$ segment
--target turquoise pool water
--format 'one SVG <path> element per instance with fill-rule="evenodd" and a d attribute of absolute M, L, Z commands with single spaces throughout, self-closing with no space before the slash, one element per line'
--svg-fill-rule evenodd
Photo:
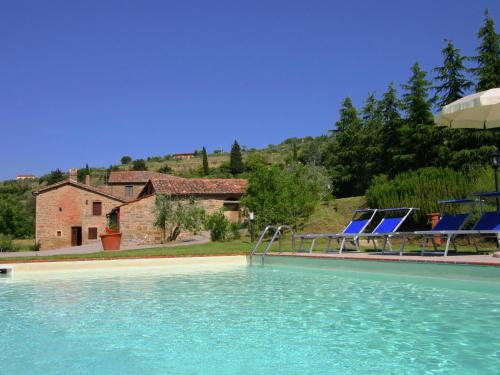
<path fill-rule="evenodd" d="M 500 370 L 500 283 L 494 280 L 474 280 L 446 279 L 353 271 L 346 267 L 339 270 L 282 266 L 242 267 L 218 272 L 194 272 L 149 270 L 128 272 L 82 272 L 77 275 L 58 273 L 45 277 L 0 279 L 0 321 L 1 327 L 0 374 L 351 374 L 498 374 Z"/>

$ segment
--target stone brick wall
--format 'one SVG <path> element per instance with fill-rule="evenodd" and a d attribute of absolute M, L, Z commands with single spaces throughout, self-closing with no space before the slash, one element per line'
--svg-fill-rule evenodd
<path fill-rule="evenodd" d="M 154 226 L 155 214 L 154 215 L 155 201 L 155 196 L 151 196 L 126 204 L 120 207 L 120 230 L 122 233 L 122 245 L 126 246 L 137 245 L 157 244 L 161 242 L 161 231 Z M 203 197 L 199 198 L 198 204 L 205 209 L 207 214 L 211 214 L 223 207 L 225 197 Z M 231 221 L 240 221 L 240 211 L 226 211 L 225 214 Z M 190 233 L 181 233 L 179 239 L 185 238 Z"/>
<path fill-rule="evenodd" d="M 72 185 L 63 185 L 63 186 L 50 190 L 41 193 L 36 196 L 36 240 L 40 242 L 41 246 L 41 250 L 54 249 L 71 246 L 71 227 L 82 227 L 82 244 L 86 244 L 100 241 L 99 235 L 96 240 L 88 240 L 88 228 L 92 227 L 96 227 L 99 234 L 103 232 L 106 225 L 106 214 L 110 212 L 112 208 L 120 204 L 121 202 Z M 92 216 L 92 201 L 102 202 L 102 216 Z"/>
<path fill-rule="evenodd" d="M 110 194 L 128 199 L 128 200 L 136 198 L 142 190 L 146 184 L 147 183 L 138 184 L 134 184 L 129 183 L 125 184 L 111 184 L 107 185 L 109 186 L 108 190 Z M 132 186 L 133 188 L 133 196 L 131 197 L 126 196 L 125 186 Z"/>

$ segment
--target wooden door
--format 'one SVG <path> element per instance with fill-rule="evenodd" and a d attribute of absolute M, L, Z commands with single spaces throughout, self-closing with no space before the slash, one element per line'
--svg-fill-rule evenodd
<path fill-rule="evenodd" d="M 82 244 L 82 228 L 80 227 L 72 227 L 71 230 L 71 246 L 81 246 Z"/>

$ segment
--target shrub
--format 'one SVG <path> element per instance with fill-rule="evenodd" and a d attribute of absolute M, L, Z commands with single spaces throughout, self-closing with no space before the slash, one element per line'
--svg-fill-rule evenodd
<path fill-rule="evenodd" d="M 0 252 L 9 251 L 13 251 L 15 250 L 15 246 L 14 245 L 11 237 L 2 233 L 0 233 Z"/>
<path fill-rule="evenodd" d="M 492 190 L 493 184 L 493 178 L 491 168 L 482 168 L 465 171 L 456 171 L 446 168 L 439 168 L 430 167 L 403 173 L 390 180 L 385 175 L 376 177 L 366 193 L 367 203 L 373 208 L 390 207 L 416 207 L 420 209 L 413 217 L 413 221 L 421 225 L 426 223 L 427 219 L 426 215 L 433 212 L 439 212 L 438 201 L 446 199 L 458 199 L 470 197 L 475 192 Z"/>
<path fill-rule="evenodd" d="M 205 225 L 206 229 L 210 231 L 211 241 L 225 241 L 231 239 L 232 235 L 232 231 L 231 224 L 224 215 L 223 210 L 220 210 L 208 216 Z"/>
<path fill-rule="evenodd" d="M 31 244 L 30 250 L 33 251 L 40 251 L 41 245 L 39 241 L 35 242 L 32 246 Z"/>

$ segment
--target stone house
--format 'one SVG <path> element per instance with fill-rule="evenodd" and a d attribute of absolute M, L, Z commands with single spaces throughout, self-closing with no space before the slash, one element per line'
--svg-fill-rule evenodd
<path fill-rule="evenodd" d="M 226 217 L 233 222 L 241 221 L 241 213 L 239 200 L 246 190 L 248 180 L 242 179 L 160 179 L 156 178 L 148 181 L 136 200 L 122 204 L 113 210 L 113 215 L 116 215 L 119 228 L 122 234 L 122 245 L 155 244 L 161 242 L 161 231 L 154 226 L 155 199 L 157 194 L 165 194 L 183 199 L 196 198 L 200 207 L 204 208 L 207 214 L 213 213 L 222 208 Z"/>
<path fill-rule="evenodd" d="M 122 233 L 122 243 L 126 245 L 159 243 L 161 239 L 161 232 L 154 227 L 154 207 L 156 194 L 167 194 L 181 198 L 196 197 L 201 205 L 209 214 L 223 208 L 227 218 L 238 222 L 241 218 L 239 200 L 246 190 L 247 180 L 237 179 L 188 179 L 155 172 L 112 172 L 109 179 L 109 185 L 96 187 L 91 186 L 90 176 L 86 177 L 84 184 L 77 182 L 77 169 L 71 169 L 68 180 L 44 187 L 34 192 L 36 203 L 36 241 L 40 243 L 41 250 L 54 249 L 65 247 L 82 245 L 100 241 L 99 234 L 103 233 L 109 219 L 115 222 Z"/>
<path fill-rule="evenodd" d="M 91 186 L 88 177 L 85 184 L 77 182 L 76 169 L 71 169 L 70 174 L 70 179 L 44 187 L 34 192 L 36 203 L 36 240 L 40 245 L 40 250 L 53 249 L 92 243 L 100 241 L 99 234 L 104 232 L 107 222 L 106 214 L 118 205 L 126 202 L 124 199 L 110 194 L 104 190 Z"/>
<path fill-rule="evenodd" d="M 155 178 L 163 178 L 180 179 L 180 177 L 165 174 L 157 172 L 145 171 L 112 171 L 109 176 L 107 183 L 106 190 L 111 194 L 122 198 L 129 201 L 136 198 L 150 179 Z"/>

